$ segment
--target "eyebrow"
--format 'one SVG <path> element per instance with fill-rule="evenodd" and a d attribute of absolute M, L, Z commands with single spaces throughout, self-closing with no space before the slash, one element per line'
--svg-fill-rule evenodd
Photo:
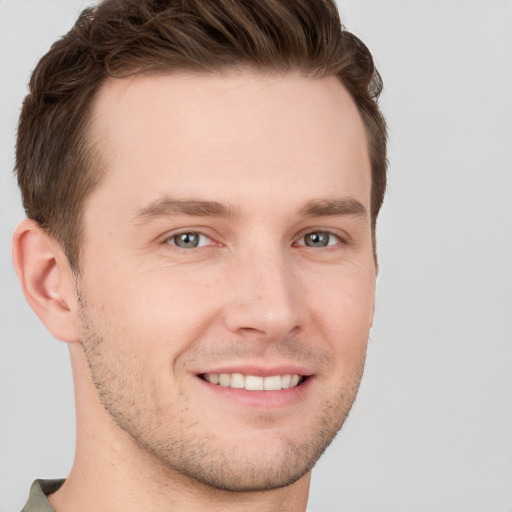
<path fill-rule="evenodd" d="M 341 198 L 339 199 L 331 199 L 313 200 L 309 201 L 299 210 L 299 214 L 308 217 L 339 216 L 347 216 L 368 217 L 368 210 L 362 203 L 357 200 L 350 198 Z"/>
<path fill-rule="evenodd" d="M 151 203 L 139 211 L 134 219 L 134 224 L 143 224 L 159 218 L 171 217 L 180 215 L 197 216 L 220 217 L 233 218 L 237 216 L 238 212 L 236 208 L 214 201 L 182 200 L 175 199 L 168 197 L 164 197 Z"/>
<path fill-rule="evenodd" d="M 136 225 L 142 225 L 156 219 L 183 215 L 194 216 L 230 218 L 236 218 L 240 213 L 236 207 L 215 201 L 179 200 L 166 196 L 150 203 L 139 211 L 133 220 Z M 368 213 L 366 208 L 360 201 L 350 198 L 342 198 L 338 199 L 325 199 L 308 201 L 299 211 L 299 215 L 306 217 L 349 216 L 366 217 Z"/>

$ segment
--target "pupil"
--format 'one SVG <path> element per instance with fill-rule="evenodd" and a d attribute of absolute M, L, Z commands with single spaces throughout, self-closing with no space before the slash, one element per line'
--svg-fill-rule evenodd
<path fill-rule="evenodd" d="M 329 235 L 326 233 L 311 233 L 306 236 L 306 245 L 313 247 L 324 247 L 328 245 Z"/>
<path fill-rule="evenodd" d="M 179 247 L 188 248 L 194 248 L 198 246 L 199 238 L 197 234 L 193 233 L 184 233 L 180 235 L 179 235 L 177 240 L 177 244 Z"/>

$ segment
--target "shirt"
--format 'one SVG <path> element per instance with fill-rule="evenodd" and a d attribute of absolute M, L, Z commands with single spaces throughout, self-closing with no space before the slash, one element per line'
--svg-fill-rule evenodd
<path fill-rule="evenodd" d="M 41 480 L 39 479 L 34 481 L 31 487 L 28 500 L 21 512 L 55 512 L 55 510 L 48 501 L 47 496 L 55 492 L 61 487 L 65 480 L 64 479 L 54 480 Z"/>

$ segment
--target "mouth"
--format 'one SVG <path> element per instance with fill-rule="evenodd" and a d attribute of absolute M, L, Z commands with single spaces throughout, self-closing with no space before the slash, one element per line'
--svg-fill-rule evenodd
<path fill-rule="evenodd" d="M 301 385 L 307 378 L 307 376 L 296 374 L 273 375 L 265 376 L 245 375 L 241 373 L 204 373 L 199 375 L 200 378 L 209 383 L 223 387 L 235 389 L 244 389 L 248 391 L 278 391 L 284 389 L 294 388 Z"/>

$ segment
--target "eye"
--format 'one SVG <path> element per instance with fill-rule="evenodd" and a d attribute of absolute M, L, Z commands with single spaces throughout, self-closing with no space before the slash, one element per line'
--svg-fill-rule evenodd
<path fill-rule="evenodd" d="M 167 244 L 174 245 L 180 248 L 185 249 L 192 249 L 205 246 L 211 244 L 211 239 L 207 236 L 201 233 L 195 232 L 182 232 L 168 237 L 165 241 Z"/>
<path fill-rule="evenodd" d="M 336 245 L 342 241 L 340 237 L 334 234 L 327 231 L 314 231 L 316 232 L 311 232 L 305 235 L 299 240 L 298 245 L 310 247 L 315 248 L 322 248 Z"/>

